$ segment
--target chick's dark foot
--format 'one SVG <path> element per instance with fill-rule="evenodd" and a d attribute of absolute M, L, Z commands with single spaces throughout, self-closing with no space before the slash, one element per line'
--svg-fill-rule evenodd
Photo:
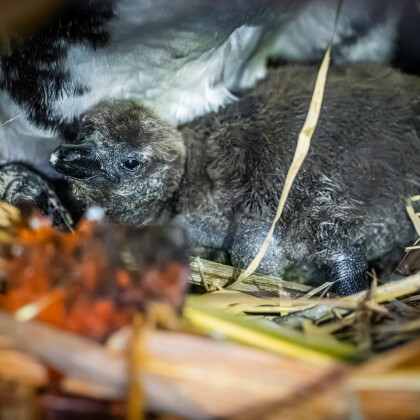
<path fill-rule="evenodd" d="M 369 288 L 370 283 L 368 274 L 367 273 L 368 265 L 364 253 L 358 248 L 356 247 L 347 252 L 336 255 L 330 265 L 330 278 L 334 283 L 331 289 L 331 291 L 341 296 L 345 296 L 353 294 Z"/>
<path fill-rule="evenodd" d="M 50 184 L 45 178 L 27 165 L 19 163 L 11 163 L 0 167 L 0 199 L 5 201 L 19 208 L 24 208 L 29 204 L 38 209 L 43 215 L 51 218 L 53 225 L 67 230 L 72 224 L 72 218 L 67 210 L 62 204 L 59 198 Z"/>

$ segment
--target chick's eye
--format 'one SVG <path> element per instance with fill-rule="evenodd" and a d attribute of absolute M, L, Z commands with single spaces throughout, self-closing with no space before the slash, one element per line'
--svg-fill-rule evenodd
<path fill-rule="evenodd" d="M 137 168 L 140 164 L 140 162 L 136 159 L 131 158 L 126 160 L 123 163 L 124 167 L 128 170 L 133 170 Z"/>

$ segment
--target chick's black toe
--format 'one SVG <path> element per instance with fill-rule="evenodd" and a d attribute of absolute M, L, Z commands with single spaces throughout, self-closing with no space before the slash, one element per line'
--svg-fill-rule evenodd
<path fill-rule="evenodd" d="M 366 258 L 364 254 L 360 248 L 356 247 L 346 252 L 336 255 L 330 265 L 330 277 L 331 281 L 334 281 L 331 291 L 341 296 L 347 296 L 369 288 L 369 277 L 367 273 L 368 266 Z"/>

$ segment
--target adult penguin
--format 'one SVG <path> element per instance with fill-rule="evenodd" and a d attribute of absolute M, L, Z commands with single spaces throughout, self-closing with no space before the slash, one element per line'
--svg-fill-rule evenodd
<path fill-rule="evenodd" d="M 48 164 L 50 152 L 64 142 L 72 142 L 77 134 L 79 117 L 84 111 L 105 99 L 130 99 L 154 109 L 162 119 L 175 124 L 189 121 L 235 100 L 233 90 L 251 86 L 266 74 L 266 60 L 271 56 L 289 59 L 316 59 L 321 56 L 331 36 L 337 5 L 335 0 L 298 1 L 282 0 L 237 0 L 233 2 L 202 0 L 184 0 L 175 2 L 171 0 L 80 0 L 62 2 L 50 13 L 43 14 L 40 23 L 24 32 L 25 37 L 14 36 L 11 43 L 1 42 L 4 49 L 0 62 L 0 198 L 16 205 L 29 201 L 54 218 L 56 224 L 71 224 L 71 219 L 61 204 L 63 188 L 56 188 L 57 178 Z M 336 34 L 333 56 L 338 60 L 386 61 L 390 60 L 399 12 L 391 1 L 357 0 L 350 2 L 344 1 Z"/>

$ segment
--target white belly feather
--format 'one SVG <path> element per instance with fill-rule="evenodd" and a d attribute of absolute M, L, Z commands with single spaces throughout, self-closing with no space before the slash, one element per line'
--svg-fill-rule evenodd
<path fill-rule="evenodd" d="M 313 5 L 287 24 L 281 24 L 286 14 L 264 26 L 262 21 L 241 23 L 240 16 L 220 22 L 212 16 L 205 17 L 199 22 L 194 16 L 179 20 L 171 9 L 157 7 L 156 2 L 170 5 L 167 0 L 142 1 L 132 0 L 119 0 L 116 18 L 109 21 L 106 27 L 111 37 L 108 45 L 95 51 L 79 45 L 70 47 L 65 63 L 75 85 L 86 85 L 90 90 L 81 96 L 65 96 L 53 104 L 55 110 L 66 120 L 76 117 L 90 107 L 102 100 L 111 98 L 132 99 L 155 109 L 159 115 L 173 123 L 184 122 L 211 111 L 235 99 L 229 90 L 234 87 L 250 86 L 265 75 L 266 60 L 271 55 L 289 58 L 311 59 L 329 42 L 335 8 L 329 0 L 318 0 L 328 6 Z M 48 163 L 49 153 L 62 142 L 56 134 L 35 127 L 27 121 L 22 110 L 11 101 L 4 91 L 0 96 L 0 138 L 1 144 L 0 161 L 21 160 L 26 161 L 48 174 L 52 173 Z M 396 21 L 391 19 L 379 28 L 379 38 L 347 54 L 350 59 L 363 59 L 369 55 L 369 47 L 378 53 L 370 55 L 371 59 L 382 61 L 388 59 L 395 33 Z M 346 30 L 348 21 L 345 15 L 337 30 L 337 40 Z M 18 115 L 22 115 L 6 125 L 1 124 Z M 377 44 L 382 42 L 380 49 Z M 328 21 L 323 21 L 321 15 Z"/>

